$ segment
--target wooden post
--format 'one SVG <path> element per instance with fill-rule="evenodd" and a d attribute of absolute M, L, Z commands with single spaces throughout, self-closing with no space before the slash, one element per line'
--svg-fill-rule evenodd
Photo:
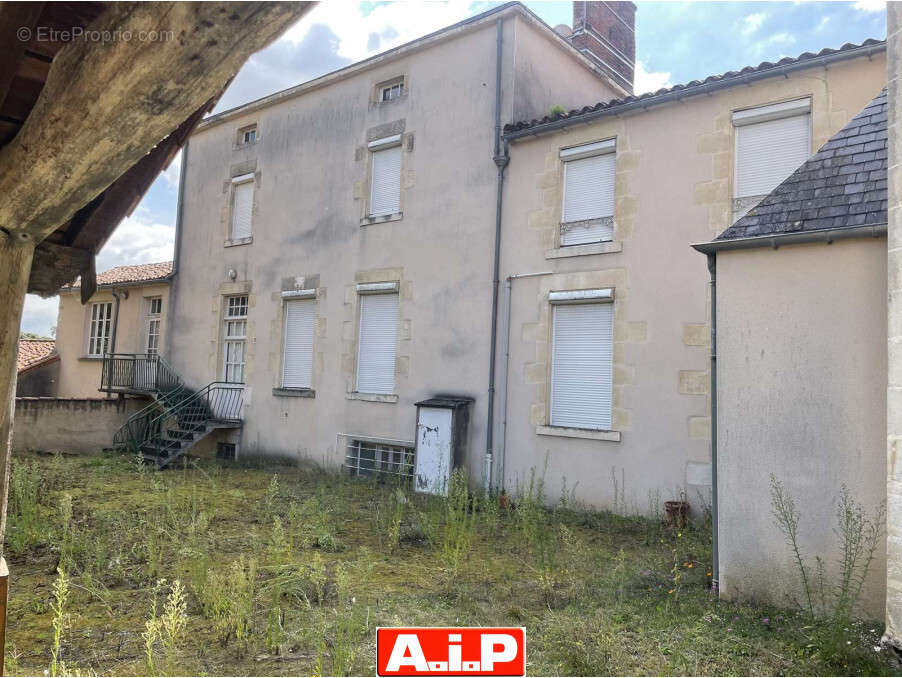
<path fill-rule="evenodd" d="M 2 553 L 6 527 L 8 488 L 17 374 L 17 357 L 18 341 L 21 319 L 34 250 L 34 241 L 28 234 L 21 231 L 10 234 L 4 230 L 0 230 L 0 307 L 4 314 L 0 327 L 0 674 L 2 674 L 5 647 L 6 607 L 8 572 Z"/>
<path fill-rule="evenodd" d="M 0 555 L 0 676 L 5 675 L 5 642 L 7 613 L 8 585 L 9 571 L 5 559 Z"/>

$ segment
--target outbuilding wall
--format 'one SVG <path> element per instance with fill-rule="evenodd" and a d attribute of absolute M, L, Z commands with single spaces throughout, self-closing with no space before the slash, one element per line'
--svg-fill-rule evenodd
<path fill-rule="evenodd" d="M 752 597 L 785 604 L 790 597 L 802 600 L 799 574 L 786 541 L 772 516 L 771 475 L 782 484 L 798 508 L 801 549 L 814 573 L 816 555 L 821 557 L 833 576 L 840 555 L 836 516 L 837 502 L 843 485 L 871 513 L 885 499 L 886 368 L 886 238 L 840 240 L 831 244 L 805 244 L 717 253 L 719 550 L 721 593 L 729 598 Z M 884 540 L 871 567 L 864 598 L 864 610 L 875 618 L 882 618 L 886 572 Z"/>

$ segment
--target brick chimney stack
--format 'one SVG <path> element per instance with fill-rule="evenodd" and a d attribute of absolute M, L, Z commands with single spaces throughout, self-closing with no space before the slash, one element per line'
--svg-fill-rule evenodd
<path fill-rule="evenodd" d="M 614 81 L 631 93 L 633 89 L 635 62 L 635 21 L 636 5 L 632 2 L 619 1 L 615 2 L 593 1 L 594 2 L 573 2 L 573 30 L 569 39 L 572 45 L 611 75 Z"/>

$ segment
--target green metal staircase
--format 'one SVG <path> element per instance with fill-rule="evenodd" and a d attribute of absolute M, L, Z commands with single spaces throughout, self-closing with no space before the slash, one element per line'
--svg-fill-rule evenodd
<path fill-rule="evenodd" d="M 196 391 L 187 388 L 176 372 L 160 356 L 140 354 L 115 354 L 104 357 L 104 372 L 101 391 L 148 395 L 152 402 L 131 416 L 114 436 L 113 449 L 141 456 L 159 468 L 165 467 L 189 451 L 196 443 L 215 430 L 225 428 L 238 428 L 242 425 L 243 383 L 213 382 Z"/>

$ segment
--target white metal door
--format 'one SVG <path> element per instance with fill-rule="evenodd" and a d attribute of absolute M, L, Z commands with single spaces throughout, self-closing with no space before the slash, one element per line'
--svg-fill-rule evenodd
<path fill-rule="evenodd" d="M 451 409 L 422 407 L 418 411 L 415 472 L 415 487 L 417 491 L 446 496 L 449 483 L 452 460 L 451 454 L 452 434 L 452 413 Z"/>

